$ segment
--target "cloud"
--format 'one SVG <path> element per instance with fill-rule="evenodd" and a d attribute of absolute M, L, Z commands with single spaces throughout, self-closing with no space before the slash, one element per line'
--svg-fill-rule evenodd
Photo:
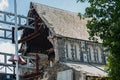
<path fill-rule="evenodd" d="M 0 10 L 4 10 L 5 9 L 9 6 L 8 1 L 9 0 L 0 0 Z"/>
<path fill-rule="evenodd" d="M 14 45 L 9 42 L 3 42 L 1 43 L 0 44 L 0 52 L 6 53 L 10 53 L 15 54 L 15 50 Z M 0 63 L 4 63 L 4 55 L 0 55 Z M 10 67 L 8 69 L 7 67 L 7 73 L 12 73 L 14 72 L 9 69 L 10 68 L 13 70 L 14 69 Z M 0 71 L 0 72 L 4 73 L 5 71 L 5 67 L 3 67 Z M 10 57 L 11 56 L 7 56 L 7 62 L 7 63 L 11 64 L 10 60 L 9 62 L 8 60 Z M 1 67 L 0 66 L 0 68 L 1 68 Z"/>
<path fill-rule="evenodd" d="M 15 53 L 15 49 L 14 45 L 9 42 L 4 42 L 0 43 L 0 52 L 9 53 L 15 54 L 13 53 Z"/>

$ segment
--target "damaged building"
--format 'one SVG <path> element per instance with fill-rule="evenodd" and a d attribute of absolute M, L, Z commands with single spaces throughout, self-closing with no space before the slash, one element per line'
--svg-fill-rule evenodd
<path fill-rule="evenodd" d="M 52 7 L 41 4 L 31 2 L 30 7 L 30 9 L 28 13 L 28 17 L 34 18 L 34 20 L 29 20 L 28 24 L 31 25 L 31 23 L 34 27 L 34 29 L 20 27 L 19 29 L 23 29 L 23 33 L 20 40 L 18 42 L 22 44 L 19 52 L 20 52 L 25 56 L 35 56 L 37 53 L 40 58 L 40 59 L 39 63 L 43 62 L 44 63 L 40 64 L 42 71 L 43 72 L 39 74 L 43 77 L 37 77 L 37 79 L 35 80 L 103 80 L 103 78 L 105 78 L 107 73 L 103 70 L 103 65 L 107 64 L 106 63 L 106 57 L 103 51 L 103 48 L 101 43 L 95 43 L 89 40 L 89 33 L 88 35 L 86 24 L 88 19 L 80 19 L 80 18 L 77 13 L 72 12 Z"/>

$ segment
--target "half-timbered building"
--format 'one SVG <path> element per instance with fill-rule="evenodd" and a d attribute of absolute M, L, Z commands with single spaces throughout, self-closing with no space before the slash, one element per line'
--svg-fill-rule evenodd
<path fill-rule="evenodd" d="M 56 62 L 60 62 L 66 65 L 75 69 L 79 75 L 76 75 L 76 78 L 72 79 L 65 79 L 68 80 L 94 80 L 100 80 L 101 78 L 106 76 L 106 71 L 105 73 L 102 67 L 102 66 L 106 64 L 106 57 L 104 53 L 102 44 L 100 43 L 103 42 L 99 39 L 98 41 L 99 43 L 95 43 L 89 40 L 89 36 L 86 24 L 89 19 L 88 18 L 80 19 L 80 18 L 77 13 L 56 8 L 48 6 L 42 4 L 34 3 L 32 2 L 30 5 L 30 9 L 28 13 L 28 17 L 31 17 L 35 19 L 33 20 L 29 20 L 28 24 L 31 25 L 31 23 L 34 27 L 34 29 L 32 29 L 24 28 L 22 37 L 21 38 L 18 43 L 22 43 L 21 49 L 19 50 L 23 53 L 22 54 L 27 56 L 28 55 L 31 53 L 42 53 L 48 55 L 48 59 L 53 63 L 53 66 Z M 21 29 L 22 29 L 22 27 L 18 28 Z M 59 78 L 56 79 L 60 80 Z"/>

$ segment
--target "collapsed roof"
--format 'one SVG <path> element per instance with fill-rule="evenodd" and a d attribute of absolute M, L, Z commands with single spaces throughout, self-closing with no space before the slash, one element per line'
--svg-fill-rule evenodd
<path fill-rule="evenodd" d="M 87 31 L 86 22 L 87 24 L 87 19 L 80 19 L 80 18 L 77 13 L 72 12 L 55 8 L 41 4 L 37 3 L 33 3 L 33 1 L 30 6 L 32 6 L 36 11 L 41 19 L 44 21 L 48 28 L 50 28 L 52 33 L 54 33 L 54 35 L 57 35 L 67 37 L 79 39 L 88 40 L 89 36 L 88 32 Z"/>

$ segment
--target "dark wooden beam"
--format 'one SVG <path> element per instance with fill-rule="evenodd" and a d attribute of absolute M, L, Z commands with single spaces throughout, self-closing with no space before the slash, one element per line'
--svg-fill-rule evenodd
<path fill-rule="evenodd" d="M 44 29 L 44 25 L 43 27 L 42 25 L 38 27 L 40 28 L 36 31 L 35 31 L 27 36 L 24 37 L 17 42 L 19 43 L 23 43 L 23 42 L 31 40 L 37 37 L 43 33 L 45 28 Z"/>
<path fill-rule="evenodd" d="M 35 32 L 30 34 L 29 35 L 24 37 L 17 42 L 19 43 L 23 43 L 23 42 L 31 40 L 40 35 L 40 33 L 39 32 Z"/>

